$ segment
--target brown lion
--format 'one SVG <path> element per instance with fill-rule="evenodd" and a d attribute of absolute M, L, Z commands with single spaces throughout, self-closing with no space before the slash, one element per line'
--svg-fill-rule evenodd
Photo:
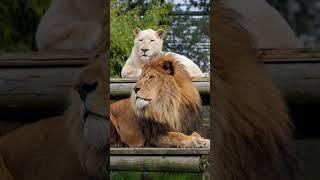
<path fill-rule="evenodd" d="M 143 65 L 142 73 L 139 80 L 134 87 L 130 98 L 119 101 L 112 104 L 110 110 L 110 119 L 113 125 L 111 131 L 111 144 L 122 143 L 130 147 L 143 147 L 147 146 L 166 147 L 209 147 L 210 141 L 205 138 L 205 131 L 202 125 L 201 118 L 201 100 L 199 94 L 182 65 L 177 62 L 173 55 L 161 55 Z"/>
<path fill-rule="evenodd" d="M 106 179 L 107 173 L 107 167 L 109 163 L 106 151 L 108 143 L 107 135 L 109 130 L 109 122 L 106 109 L 107 93 L 107 70 L 104 56 L 101 56 L 99 61 L 85 68 L 81 73 L 79 78 L 76 82 L 75 89 L 79 92 L 73 91 L 71 95 L 71 104 L 63 115 L 42 120 L 25 126 L 11 132 L 0 139 L 0 180 L 46 180 L 69 179 L 86 180 L 95 178 L 98 179 Z"/>
<path fill-rule="evenodd" d="M 292 136 L 292 127 L 288 115 L 288 110 L 280 92 L 275 86 L 267 74 L 262 64 L 258 63 L 255 55 L 255 51 L 252 47 L 251 35 L 240 25 L 240 19 L 239 14 L 235 13 L 231 10 L 225 8 L 223 4 L 216 3 L 212 8 L 214 15 L 211 27 L 213 31 L 214 41 L 213 51 L 214 56 L 213 73 L 212 83 L 214 87 L 212 96 L 213 102 L 213 119 L 212 123 L 213 141 L 213 163 L 212 165 L 213 179 L 226 180 L 287 180 L 295 179 L 295 170 L 296 170 L 294 145 Z"/>

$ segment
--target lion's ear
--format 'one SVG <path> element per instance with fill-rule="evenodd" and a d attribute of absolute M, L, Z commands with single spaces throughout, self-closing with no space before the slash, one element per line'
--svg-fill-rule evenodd
<path fill-rule="evenodd" d="M 173 62 L 169 61 L 165 61 L 164 63 L 163 61 L 162 67 L 164 74 L 170 75 L 174 75 L 174 69 Z"/>
<path fill-rule="evenodd" d="M 164 39 L 166 35 L 166 32 L 162 29 L 157 30 L 156 32 L 158 35 L 160 39 Z"/>
<path fill-rule="evenodd" d="M 135 36 L 137 36 L 141 31 L 141 29 L 137 27 L 136 28 L 135 27 L 133 31 Z"/>

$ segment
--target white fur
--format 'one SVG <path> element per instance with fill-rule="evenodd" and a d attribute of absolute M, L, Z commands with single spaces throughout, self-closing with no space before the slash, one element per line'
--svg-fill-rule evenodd
<path fill-rule="evenodd" d="M 36 40 L 37 46 L 40 51 L 57 50 L 74 50 L 89 51 L 94 50 L 98 47 L 100 36 L 101 36 L 103 12 L 106 6 L 105 1 L 103 0 L 52 0 L 49 8 L 45 14 L 41 19 L 36 34 Z"/>
<path fill-rule="evenodd" d="M 279 12 L 271 6 L 264 0 L 225 0 L 225 5 L 230 8 L 238 12 L 243 18 L 242 25 L 253 35 L 256 48 L 299 48 L 303 47 L 302 43 L 299 40 L 285 19 L 281 16 Z"/>
<path fill-rule="evenodd" d="M 134 46 L 132 49 L 131 55 L 130 56 L 122 69 L 121 74 L 122 78 L 138 78 L 140 75 L 142 70 L 141 70 L 144 63 L 151 59 L 151 58 L 163 53 L 162 49 L 163 41 L 157 34 L 157 32 L 151 29 L 147 29 L 140 32 L 139 33 L 136 37 L 134 41 Z M 184 65 L 185 68 L 189 74 L 190 77 L 201 77 L 204 75 L 203 74 L 200 68 L 191 60 L 184 56 L 175 53 L 171 53 L 180 63 Z M 147 57 L 143 56 L 143 51 L 140 50 L 142 49 L 148 49 L 150 50 L 146 52 Z M 149 41 L 152 40 L 156 40 L 152 42 Z M 139 41 L 141 38 L 143 41 Z"/>
<path fill-rule="evenodd" d="M 135 92 L 133 90 L 132 93 L 131 98 L 132 102 L 134 102 L 136 108 L 141 110 L 142 109 L 150 103 L 151 102 L 143 99 L 139 99 L 141 98 L 136 99 L 137 96 Z"/>
<path fill-rule="evenodd" d="M 135 100 L 135 104 L 138 109 L 142 109 L 150 103 L 150 101 L 144 100 L 139 98 Z"/>

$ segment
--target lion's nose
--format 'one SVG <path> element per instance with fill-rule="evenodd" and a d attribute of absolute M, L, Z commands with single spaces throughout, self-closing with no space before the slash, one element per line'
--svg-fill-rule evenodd
<path fill-rule="evenodd" d="M 136 93 L 142 88 L 138 87 L 134 87 L 135 94 Z"/>
<path fill-rule="evenodd" d="M 95 90 L 98 84 L 98 82 L 91 83 L 81 82 L 80 83 L 74 86 L 74 88 L 79 94 L 81 99 L 84 100 L 86 98 L 87 94 Z"/>
<path fill-rule="evenodd" d="M 144 53 L 148 51 L 150 49 L 142 49 L 140 50 L 144 52 Z"/>

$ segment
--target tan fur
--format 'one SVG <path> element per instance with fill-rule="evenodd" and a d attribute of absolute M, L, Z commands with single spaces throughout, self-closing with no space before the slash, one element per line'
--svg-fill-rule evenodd
<path fill-rule="evenodd" d="M 244 28 L 239 25 L 241 20 L 238 14 L 231 10 L 225 8 L 223 4 L 218 3 L 211 7 L 214 13 L 214 20 L 211 24 L 214 36 L 214 40 L 213 53 L 214 57 L 212 82 L 214 87 L 212 96 L 214 109 L 213 114 L 212 128 L 213 136 L 213 179 L 226 180 L 270 180 L 274 179 L 288 180 L 294 179 L 295 167 L 295 156 L 292 135 L 292 127 L 289 120 L 287 109 L 281 94 L 270 79 L 261 64 L 256 61 L 255 51 L 252 47 L 252 37 Z"/>
<path fill-rule="evenodd" d="M 71 104 L 64 114 L 61 116 L 44 119 L 39 121 L 22 127 L 4 136 L 0 140 L 0 179 L 7 180 L 46 180 L 69 179 L 86 180 L 94 178 L 101 179 L 106 173 L 106 165 L 109 163 L 106 157 L 106 144 L 101 143 L 108 143 L 106 139 L 108 132 L 105 130 L 109 130 L 106 112 L 106 92 L 107 88 L 106 81 L 106 65 L 104 61 L 105 57 L 101 56 L 102 60 L 84 69 L 81 73 L 77 83 L 89 83 L 97 81 L 98 85 L 94 92 L 88 94 L 86 100 L 86 107 L 87 109 L 100 115 L 99 117 L 93 116 L 92 114 L 87 117 L 85 123 L 81 106 L 84 102 L 80 100 L 78 93 L 72 91 L 71 100 Z M 99 124 L 93 129 L 88 129 L 90 123 L 94 123 Z M 88 141 L 94 138 L 98 139 L 92 142 Z M 89 137 L 98 135 L 102 137 Z M 93 130 L 101 133 L 93 133 Z"/>
<path fill-rule="evenodd" d="M 209 140 L 195 134 L 189 135 L 197 130 L 203 137 L 205 134 L 202 126 L 201 117 L 201 100 L 199 94 L 182 65 L 178 63 L 174 56 L 166 55 L 161 55 L 148 62 L 143 66 L 141 78 L 134 87 L 130 98 L 119 101 L 112 104 L 110 110 L 111 117 L 110 118 L 115 130 L 112 136 L 112 143 L 117 143 L 120 141 L 130 147 L 154 146 L 161 147 L 209 147 Z"/>
<path fill-rule="evenodd" d="M 122 69 L 121 74 L 122 78 L 138 78 L 141 74 L 142 70 L 142 66 L 153 58 L 159 55 L 164 53 L 162 50 L 163 41 L 165 36 L 165 31 L 160 29 L 156 31 L 151 29 L 147 29 L 142 31 L 138 28 L 135 28 L 134 31 L 135 38 L 134 42 L 134 46 L 130 56 Z M 191 60 L 184 56 L 171 52 L 167 54 L 173 55 L 177 59 L 179 63 L 183 65 L 184 68 L 187 72 L 190 77 L 202 77 L 203 75 L 201 69 Z M 148 50 L 144 54 L 143 49 Z"/>
<path fill-rule="evenodd" d="M 107 6 L 105 0 L 96 0 L 92 1 L 88 0 L 52 0 L 49 8 L 45 14 L 41 19 L 36 34 L 36 40 L 37 46 L 40 51 L 66 50 L 81 51 L 92 51 L 97 49 L 99 45 L 99 41 L 101 34 L 104 12 Z"/>

